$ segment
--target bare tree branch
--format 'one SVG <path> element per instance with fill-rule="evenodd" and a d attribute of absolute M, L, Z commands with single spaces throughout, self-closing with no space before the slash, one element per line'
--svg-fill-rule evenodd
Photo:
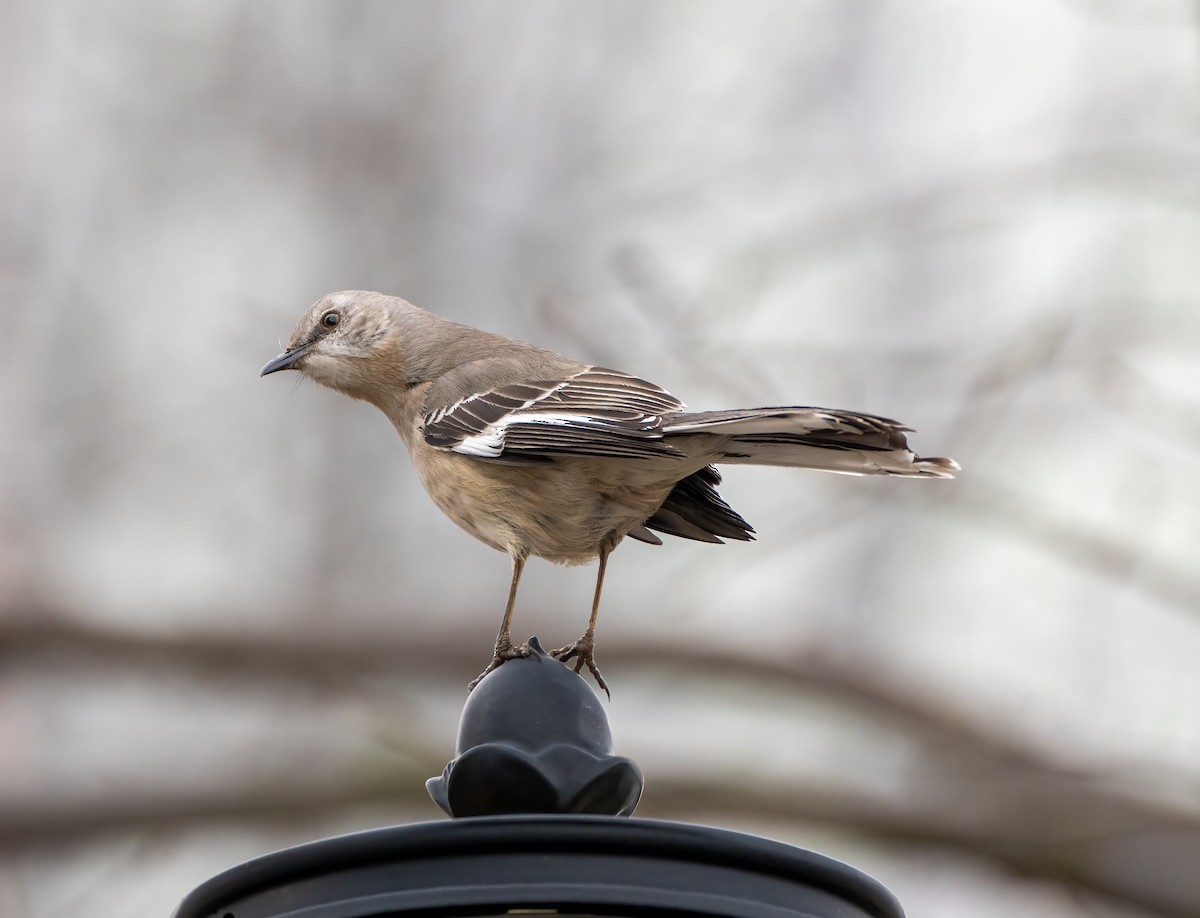
<path fill-rule="evenodd" d="M 173 674 L 221 681 L 327 683 L 353 687 L 366 675 L 402 675 L 417 680 L 459 672 L 467 679 L 479 666 L 479 654 L 456 640 L 409 634 L 403 640 L 319 633 L 310 628 L 303 634 L 214 634 L 156 635 L 98 629 L 48 611 L 0 614 L 0 666 L 37 666 L 49 658 L 66 659 L 76 666 L 160 668 Z M 702 674 L 705 681 L 755 682 L 765 691 L 817 692 L 838 703 L 851 705 L 888 726 L 963 750 L 972 749 L 995 761 L 1040 761 L 1039 753 L 1010 737 L 983 727 L 977 712 L 961 709 L 888 676 L 878 666 L 862 667 L 814 648 L 754 656 L 724 649 L 612 638 L 604 646 L 613 672 L 667 674 Z"/>

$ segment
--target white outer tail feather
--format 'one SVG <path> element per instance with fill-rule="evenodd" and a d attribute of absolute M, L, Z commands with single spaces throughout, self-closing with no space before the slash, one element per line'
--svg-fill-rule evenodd
<path fill-rule="evenodd" d="M 884 475 L 915 478 L 953 478 L 960 467 L 954 460 L 940 457 L 928 458 L 916 456 L 911 450 L 865 451 L 808 446 L 801 444 L 745 444 L 731 438 L 728 453 L 717 460 L 718 464 L 742 464 L 802 468 L 851 475 Z"/>

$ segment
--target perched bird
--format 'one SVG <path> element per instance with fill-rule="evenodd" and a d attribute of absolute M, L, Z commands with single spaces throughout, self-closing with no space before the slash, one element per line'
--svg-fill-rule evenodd
<path fill-rule="evenodd" d="M 512 559 L 511 583 L 492 661 L 469 688 L 506 660 L 529 653 L 511 642 L 511 625 L 517 589 L 526 559 L 532 555 L 557 563 L 576 564 L 598 558 L 599 565 L 589 623 L 580 639 L 552 653 L 564 662 L 576 658 L 575 672 L 586 665 L 601 687 L 608 690 L 594 659 L 595 628 L 608 555 L 625 536 L 660 545 L 656 532 L 707 542 L 753 539 L 753 528 L 718 495 L 718 463 L 798 467 L 861 475 L 950 478 L 959 466 L 949 458 L 919 458 L 908 448 L 905 433 L 912 430 L 890 419 L 853 412 L 810 407 L 775 407 L 693 412 L 663 388 L 629 374 L 582 363 L 551 351 L 440 318 L 401 299 L 373 292 L 349 291 L 330 294 L 312 305 L 297 323 L 285 351 L 263 366 L 261 376 L 292 368 L 323 385 L 375 405 L 387 415 L 407 447 L 422 484 L 437 506 L 460 527 Z"/>

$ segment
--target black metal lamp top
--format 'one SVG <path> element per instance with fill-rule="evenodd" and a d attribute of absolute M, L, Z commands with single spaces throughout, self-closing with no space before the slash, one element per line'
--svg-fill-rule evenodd
<path fill-rule="evenodd" d="M 642 790 L 642 774 L 632 761 L 613 755 L 605 709 L 589 685 L 531 641 L 532 655 L 505 663 L 483 680 L 469 698 L 461 718 L 456 757 L 426 787 L 440 807 L 458 819 L 390 828 L 319 841 L 267 855 L 217 875 L 186 896 L 174 918 L 399 918 L 403 916 L 491 916 L 523 913 L 610 916 L 729 916 L 733 918 L 903 918 L 902 909 L 885 887 L 851 867 L 811 852 L 752 836 L 698 826 L 612 817 L 631 815 Z"/>
<path fill-rule="evenodd" d="M 404 916 L 490 916 L 529 912 L 602 916 L 728 916 L 732 918 L 904 918 L 900 906 L 884 886 L 851 867 L 809 851 L 741 833 L 666 822 L 598 816 L 533 815 L 459 819 L 376 830 L 319 841 L 267 855 L 221 874 L 195 889 L 178 908 L 173 918 L 400 918 Z"/>

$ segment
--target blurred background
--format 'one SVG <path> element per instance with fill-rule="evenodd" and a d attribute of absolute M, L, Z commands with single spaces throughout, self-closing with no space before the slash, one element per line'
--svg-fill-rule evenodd
<path fill-rule="evenodd" d="M 637 759 L 649 777 L 641 814 L 757 832 L 846 860 L 887 883 L 914 917 L 1200 915 L 1200 309 L 1200 19 L 1195 3 L 1165 0 L 913 0 L 909 2 L 412 2 L 12 0 L 0 7 L 0 311 L 0 914 L 38 918 L 166 915 L 189 888 L 237 861 L 329 834 L 441 817 L 422 787 L 450 759 L 466 682 L 487 663 L 508 583 L 508 561 L 445 521 L 421 490 L 396 434 L 378 411 L 287 376 L 257 377 L 306 306 L 333 289 L 381 289 L 450 317 L 649 377 L 699 409 L 784 403 L 862 409 L 911 423 L 917 449 L 963 463 L 957 482 L 858 479 L 774 469 L 731 468 L 721 492 L 759 531 L 757 544 L 625 543 L 610 564 L 598 641 L 618 753 Z M 515 632 L 557 647 L 585 624 L 594 572 L 532 562 L 522 584 Z"/>

